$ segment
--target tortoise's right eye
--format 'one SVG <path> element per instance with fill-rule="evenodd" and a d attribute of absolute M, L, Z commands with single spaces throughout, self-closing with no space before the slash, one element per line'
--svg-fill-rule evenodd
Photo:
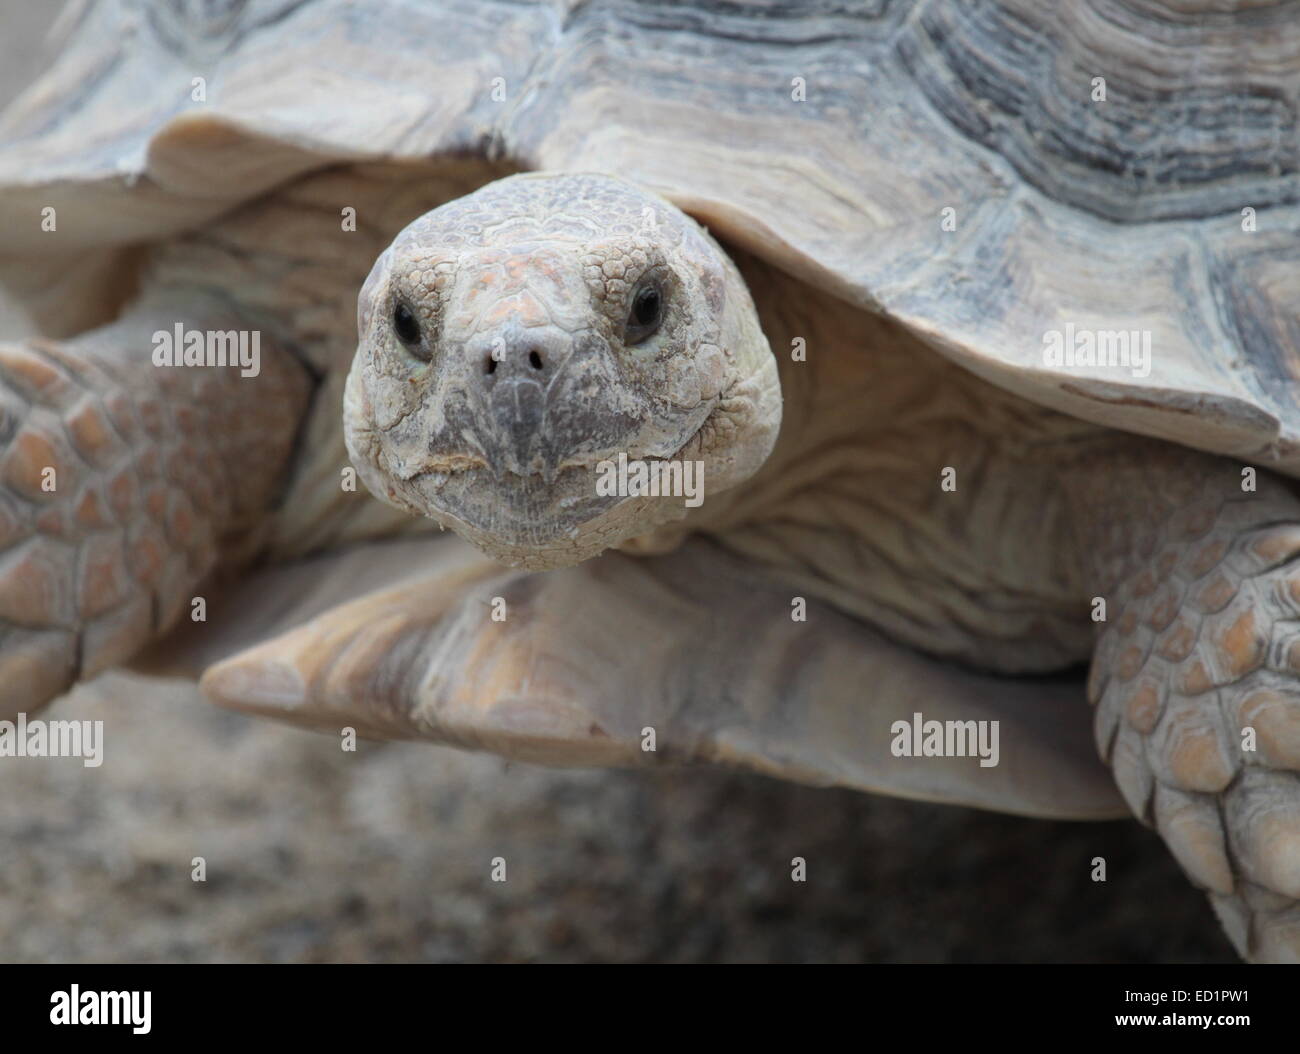
<path fill-rule="evenodd" d="M 411 309 L 405 304 L 399 302 L 394 309 L 393 318 L 393 329 L 399 340 L 405 345 L 413 350 L 419 347 L 421 340 L 421 331 L 419 323 Z"/>

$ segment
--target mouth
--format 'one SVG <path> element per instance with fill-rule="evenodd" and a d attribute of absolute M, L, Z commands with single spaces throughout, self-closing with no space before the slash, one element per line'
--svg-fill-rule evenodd
<path fill-rule="evenodd" d="M 667 456 L 606 450 L 569 459 L 555 467 L 522 473 L 494 465 L 476 450 L 427 457 L 408 474 L 400 477 L 408 500 L 413 499 L 425 515 L 458 532 L 491 537 L 495 543 L 515 549 L 548 548 L 570 544 L 603 521 L 607 523 L 635 513 L 639 520 L 651 506 L 673 507 L 672 519 L 694 505 L 685 494 L 663 491 L 636 492 L 620 487 L 599 486 L 603 477 L 607 480 L 629 465 L 641 464 L 649 478 L 668 478 L 668 466 L 677 465 L 680 479 L 689 460 L 693 478 L 703 490 L 703 460 L 699 455 L 701 433 L 709 426 L 717 405 L 710 406 L 699 426 Z M 662 512 L 650 517 L 661 521 Z"/>
<path fill-rule="evenodd" d="M 700 422 L 672 452 L 666 455 L 645 452 L 636 454 L 625 448 L 610 448 L 597 453 L 581 453 L 566 458 L 551 466 L 534 458 L 538 467 L 522 472 L 506 467 L 500 459 L 491 460 L 476 442 L 476 449 L 426 455 L 406 471 L 398 470 L 393 475 L 409 484 L 428 482 L 438 488 L 456 478 L 472 475 L 481 483 L 504 484 L 511 489 L 534 483 L 550 486 L 575 473 L 593 472 L 604 463 L 618 460 L 620 456 L 647 464 L 678 461 L 695 445 L 703 432 L 710 426 L 721 401 L 720 396 L 710 400 Z"/>

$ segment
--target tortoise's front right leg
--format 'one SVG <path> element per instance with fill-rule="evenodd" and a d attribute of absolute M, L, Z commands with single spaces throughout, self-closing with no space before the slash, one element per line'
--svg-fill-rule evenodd
<path fill-rule="evenodd" d="M 252 333 L 218 304 L 198 294 L 171 294 L 144 299 L 117 322 L 63 342 L 41 339 L 0 343 L 0 713 L 11 714 L 40 706 L 82 678 L 125 660 L 187 608 L 194 589 L 226 549 L 245 540 L 277 490 L 311 386 L 305 372 L 292 356 L 259 333 L 258 374 L 245 376 L 239 365 L 154 365 L 155 334 L 246 332 L 251 353 Z"/>

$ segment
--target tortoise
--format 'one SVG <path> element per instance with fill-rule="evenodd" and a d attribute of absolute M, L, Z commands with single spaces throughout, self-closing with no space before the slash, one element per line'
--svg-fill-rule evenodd
<path fill-rule="evenodd" d="M 4 275 L 44 334 L 1 347 L 0 678 L 7 713 L 36 709 L 79 680 L 118 663 L 197 676 L 213 702 L 322 729 L 443 742 L 548 764 L 626 765 L 709 760 L 793 779 L 1030 815 L 1098 819 L 1130 813 L 1157 829 L 1245 958 L 1300 959 L 1300 574 L 1300 448 L 1296 111 L 1300 54 L 1282 8 L 1163 1 L 1124 6 L 1017 1 L 783 5 L 259 0 L 195 3 L 100 0 L 65 13 L 50 68 L 0 121 Z"/>

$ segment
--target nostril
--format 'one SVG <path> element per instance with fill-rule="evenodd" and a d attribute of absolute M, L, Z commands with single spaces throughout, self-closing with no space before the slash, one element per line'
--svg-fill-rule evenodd
<path fill-rule="evenodd" d="M 529 361 L 531 366 L 535 369 L 539 370 L 543 369 L 543 361 L 538 351 L 534 350 L 529 353 Z"/>
<path fill-rule="evenodd" d="M 490 375 L 495 372 L 497 365 L 497 360 L 493 355 L 489 354 L 486 359 L 486 364 L 485 373 Z"/>

